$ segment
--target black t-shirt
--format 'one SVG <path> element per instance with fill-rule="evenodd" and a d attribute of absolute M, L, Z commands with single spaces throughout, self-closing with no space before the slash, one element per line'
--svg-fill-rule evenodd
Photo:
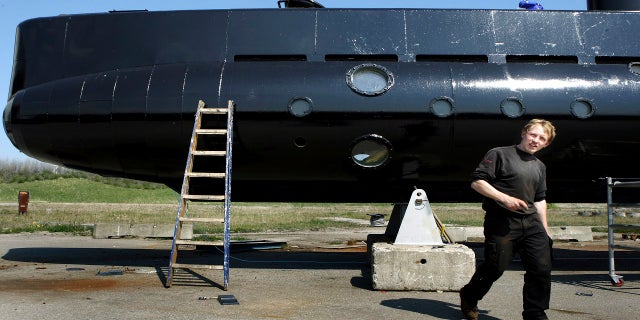
<path fill-rule="evenodd" d="M 473 180 L 485 180 L 498 190 L 508 195 L 524 200 L 528 205 L 528 209 L 524 210 L 511 211 L 520 214 L 531 214 L 536 213 L 536 209 L 532 203 L 544 200 L 546 196 L 546 168 L 544 164 L 534 156 L 519 149 L 515 146 L 508 146 L 495 148 L 488 151 L 472 175 Z M 501 209 L 507 209 L 495 200 L 484 197 L 483 209 L 488 212 L 492 210 Z"/>

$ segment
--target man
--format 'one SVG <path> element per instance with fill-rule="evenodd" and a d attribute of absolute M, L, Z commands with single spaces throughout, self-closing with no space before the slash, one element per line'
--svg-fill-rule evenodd
<path fill-rule="evenodd" d="M 483 208 L 486 212 L 484 224 L 485 246 L 485 260 L 478 267 L 470 282 L 460 290 L 461 310 L 466 319 L 473 320 L 478 318 L 477 302 L 482 299 L 497 279 L 501 276 L 512 260 L 515 253 L 519 254 L 525 269 L 523 295 L 523 320 L 541 320 L 548 319 L 544 311 L 549 308 L 551 267 L 551 242 L 547 223 L 546 192 L 546 167 L 534 154 L 549 145 L 556 135 L 554 126 L 547 120 L 533 119 L 524 126 L 521 135 L 522 140 L 518 145 L 494 148 L 487 153 L 474 172 L 471 187 L 483 196 Z"/>

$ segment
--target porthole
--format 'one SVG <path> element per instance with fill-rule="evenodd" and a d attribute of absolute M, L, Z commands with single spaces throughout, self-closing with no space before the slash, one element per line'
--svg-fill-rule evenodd
<path fill-rule="evenodd" d="M 289 112 L 293 115 L 297 117 L 303 117 L 311 113 L 313 108 L 313 104 L 310 98 L 304 97 L 297 97 L 290 100 L 288 106 Z"/>
<path fill-rule="evenodd" d="M 453 114 L 454 112 L 453 100 L 448 97 L 438 97 L 440 98 L 433 99 L 430 103 L 430 111 L 435 115 L 439 117 L 447 117 Z"/>
<path fill-rule="evenodd" d="M 298 137 L 294 139 L 294 145 L 299 148 L 301 148 L 306 147 L 307 143 L 307 140 L 305 138 L 301 137 Z"/>
<path fill-rule="evenodd" d="M 522 103 L 518 98 L 507 98 L 502 101 L 500 105 L 501 112 L 505 115 L 511 118 L 516 118 L 521 116 L 525 113 L 525 108 Z"/>
<path fill-rule="evenodd" d="M 581 119 L 585 119 L 591 117 L 595 113 L 595 109 L 591 103 L 587 99 L 580 98 L 573 101 L 570 106 L 571 113 L 576 117 Z"/>
<path fill-rule="evenodd" d="M 348 86 L 354 91 L 359 94 L 367 96 L 375 96 L 380 95 L 388 91 L 394 85 L 394 78 L 392 73 L 382 66 L 375 64 L 361 64 L 350 69 L 346 75 L 346 81 Z"/>
<path fill-rule="evenodd" d="M 636 75 L 640 75 L 640 62 L 632 62 L 629 64 L 629 68 L 630 72 L 631 72 Z"/>
<path fill-rule="evenodd" d="M 370 134 L 356 139 L 351 150 L 351 159 L 356 165 L 365 168 L 376 168 L 382 166 L 388 162 L 391 156 L 391 150 L 392 150 L 390 142 L 382 136 L 374 134 Z"/>

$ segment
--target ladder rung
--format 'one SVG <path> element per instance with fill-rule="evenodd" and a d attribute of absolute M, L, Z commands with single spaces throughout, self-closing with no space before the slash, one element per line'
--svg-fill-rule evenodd
<path fill-rule="evenodd" d="M 218 135 L 223 135 L 227 133 L 227 130 L 225 129 L 196 129 L 196 133 L 199 134 Z"/>
<path fill-rule="evenodd" d="M 178 268 L 199 269 L 203 269 L 218 270 L 222 270 L 224 266 L 220 265 L 202 265 L 190 264 L 175 263 L 171 265 L 173 269 Z"/>
<path fill-rule="evenodd" d="M 187 240 L 176 240 L 175 243 L 177 245 L 188 245 L 215 246 L 222 246 L 224 242 L 220 241 L 207 241 Z"/>
<path fill-rule="evenodd" d="M 226 114 L 228 110 L 229 109 L 223 108 L 201 108 L 200 111 L 204 114 Z"/>
<path fill-rule="evenodd" d="M 225 199 L 224 195 L 184 195 L 183 197 L 184 199 L 197 200 L 201 200 L 220 201 Z"/>
<path fill-rule="evenodd" d="M 224 156 L 226 155 L 226 151 L 209 151 L 195 150 L 191 152 L 193 155 L 212 156 Z"/>
<path fill-rule="evenodd" d="M 180 217 L 179 220 L 183 222 L 193 222 L 212 223 L 224 223 L 224 219 L 220 218 L 204 218 Z"/>
<path fill-rule="evenodd" d="M 190 177 L 194 177 L 211 178 L 223 178 L 225 177 L 225 173 L 217 173 L 197 172 L 189 172 L 185 174 Z"/>

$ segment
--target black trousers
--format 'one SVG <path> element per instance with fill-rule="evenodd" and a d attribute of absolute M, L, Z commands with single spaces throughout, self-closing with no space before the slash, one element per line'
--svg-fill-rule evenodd
<path fill-rule="evenodd" d="M 549 238 L 541 222 L 538 214 L 526 215 L 520 215 L 504 211 L 486 212 L 484 224 L 485 246 L 484 250 L 485 259 L 478 267 L 470 282 L 463 288 L 466 298 L 473 301 L 481 300 L 487 293 L 494 282 L 500 278 L 513 259 L 516 251 L 520 256 L 525 271 L 523 293 L 523 319 L 545 319 L 543 311 L 549 308 L 551 281 L 551 251 Z"/>

